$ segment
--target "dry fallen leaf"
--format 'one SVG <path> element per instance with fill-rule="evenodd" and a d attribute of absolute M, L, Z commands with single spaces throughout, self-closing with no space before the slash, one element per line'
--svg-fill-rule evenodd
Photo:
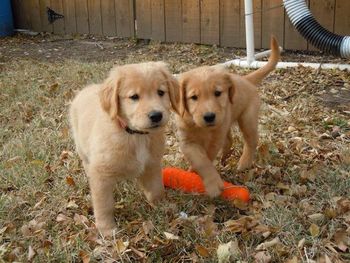
<path fill-rule="evenodd" d="M 129 245 L 129 243 L 130 242 L 126 241 L 125 242 L 120 239 L 118 239 L 115 244 L 115 246 L 114 246 L 117 253 L 121 255 L 122 254 L 125 252 Z"/>
<path fill-rule="evenodd" d="M 66 208 L 69 209 L 74 209 L 78 208 L 78 206 L 75 202 L 74 200 L 71 200 L 67 203 Z"/>
<path fill-rule="evenodd" d="M 66 179 L 66 183 L 70 186 L 75 186 L 76 185 L 74 180 L 71 176 L 67 176 Z"/>
<path fill-rule="evenodd" d="M 294 257 L 286 261 L 285 263 L 299 263 L 298 259 L 295 255 Z"/>
<path fill-rule="evenodd" d="M 346 232 L 345 230 L 338 230 L 333 236 L 334 241 L 337 246 L 337 248 L 344 252 L 348 249 L 348 245 L 350 245 L 350 238 Z"/>
<path fill-rule="evenodd" d="M 232 262 L 233 259 L 241 254 L 241 252 L 238 245 L 238 241 L 236 240 L 234 240 L 224 244 L 219 244 L 217 251 L 218 262 L 221 263 Z"/>
<path fill-rule="evenodd" d="M 39 166 L 43 166 L 45 164 L 44 161 L 40 160 L 33 160 L 30 162 L 32 165 Z"/>
<path fill-rule="evenodd" d="M 44 220 L 43 222 L 42 219 L 38 220 L 34 219 L 27 223 L 26 225 L 25 223 L 21 228 L 21 231 L 24 237 L 27 237 L 39 234 L 40 232 L 44 232 L 44 228 L 46 224 Z"/>
<path fill-rule="evenodd" d="M 32 260 L 36 254 L 36 253 L 32 247 L 33 246 L 29 246 L 28 249 L 28 254 L 27 259 L 28 261 L 32 261 Z"/>
<path fill-rule="evenodd" d="M 324 256 L 321 256 L 317 258 L 316 262 L 319 263 L 327 263 L 340 262 L 338 261 L 334 261 L 334 260 L 332 261 L 327 254 L 324 254 Z"/>
<path fill-rule="evenodd" d="M 177 236 L 171 233 L 167 232 L 163 231 L 165 232 L 163 232 L 166 238 L 166 239 L 171 240 L 179 240 L 179 236 Z"/>
<path fill-rule="evenodd" d="M 232 202 L 235 207 L 241 210 L 247 210 L 249 206 L 248 205 L 247 203 L 242 201 L 243 200 L 236 199 L 235 198 Z"/>
<path fill-rule="evenodd" d="M 310 233 L 312 237 L 315 237 L 319 235 L 320 231 L 319 227 L 315 224 L 314 223 L 312 224 L 311 225 L 309 229 Z"/>
<path fill-rule="evenodd" d="M 335 209 L 331 208 L 328 208 L 324 210 L 324 212 L 325 216 L 329 219 L 333 219 L 337 217 L 337 211 Z"/>
<path fill-rule="evenodd" d="M 298 248 L 303 248 L 306 240 L 307 239 L 303 238 L 298 242 Z"/>
<path fill-rule="evenodd" d="M 89 263 L 90 261 L 90 257 L 88 253 L 89 252 L 83 251 L 85 250 L 80 250 L 79 252 L 79 256 L 83 263 Z"/>
<path fill-rule="evenodd" d="M 257 263 L 269 263 L 271 261 L 271 257 L 268 251 L 261 251 L 257 253 L 256 253 L 254 257 Z"/>
<path fill-rule="evenodd" d="M 0 229 L 0 235 L 1 235 L 6 232 L 6 231 L 8 227 L 9 226 L 4 226 L 4 227 Z"/>
<path fill-rule="evenodd" d="M 280 239 L 277 237 L 269 241 L 267 241 L 258 245 L 255 250 L 265 250 L 270 247 L 274 246 L 281 243 Z"/>
<path fill-rule="evenodd" d="M 62 151 L 60 155 L 60 159 L 62 162 L 66 161 L 69 157 L 73 157 L 74 155 L 71 151 L 67 151 L 65 150 L 63 151 Z"/>
<path fill-rule="evenodd" d="M 153 223 L 151 223 L 153 222 L 149 220 L 144 222 L 143 221 L 142 225 L 144 233 L 147 235 L 152 231 L 153 231 L 154 227 Z"/>
<path fill-rule="evenodd" d="M 325 216 L 321 213 L 316 213 L 308 216 L 311 220 L 311 221 L 316 223 L 321 221 L 324 220 Z"/>
<path fill-rule="evenodd" d="M 146 258 L 146 253 L 143 252 L 133 247 L 130 247 L 130 248 L 138 257 L 142 259 L 145 258 Z"/>
<path fill-rule="evenodd" d="M 86 216 L 82 215 L 76 213 L 75 215 L 74 213 L 74 218 L 73 218 L 75 223 L 78 225 L 82 225 L 87 226 L 89 222 L 88 218 Z"/>
<path fill-rule="evenodd" d="M 57 222 L 65 224 L 69 223 L 70 220 L 71 222 L 71 218 L 61 213 L 57 215 L 56 220 Z"/>
<path fill-rule="evenodd" d="M 35 204 L 33 208 L 36 209 L 41 206 L 44 201 L 45 201 L 47 197 L 45 195 L 42 199 L 41 197 L 41 200 Z"/>
<path fill-rule="evenodd" d="M 196 250 L 201 257 L 209 257 L 210 255 L 209 251 L 208 250 L 208 249 L 201 245 L 197 244 L 196 243 L 195 248 Z"/>
<path fill-rule="evenodd" d="M 350 211 L 350 200 L 346 198 L 343 197 L 341 198 L 337 201 L 337 206 L 338 214 L 342 215 L 343 214 L 348 213 L 346 212 Z"/>

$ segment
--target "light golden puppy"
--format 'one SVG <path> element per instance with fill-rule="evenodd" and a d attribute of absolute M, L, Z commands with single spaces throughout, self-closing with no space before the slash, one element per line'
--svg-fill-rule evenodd
<path fill-rule="evenodd" d="M 238 163 L 238 171 L 251 167 L 258 142 L 258 116 L 260 104 L 260 100 L 257 89 L 255 85 L 260 83 L 265 76 L 274 69 L 279 59 L 279 50 L 277 41 L 272 37 L 271 44 L 272 52 L 268 63 L 263 67 L 243 77 L 230 73 L 222 67 L 214 66 L 206 66 L 193 69 L 180 75 L 180 96 L 179 113 L 176 117 L 176 121 L 178 128 L 178 134 L 181 149 L 185 157 L 189 161 L 192 170 L 196 171 L 203 179 L 208 194 L 213 197 L 220 194 L 223 187 L 223 183 L 218 172 L 214 167 L 213 162 L 221 149 L 223 162 L 229 156 L 232 143 L 231 132 L 231 125 L 237 121 L 244 138 L 244 146 L 243 153 Z"/>
<path fill-rule="evenodd" d="M 149 62 L 115 67 L 111 71 L 108 78 L 101 84 L 91 85 L 80 91 L 72 102 L 70 109 L 70 120 L 77 151 L 82 160 L 85 171 L 88 175 L 94 212 L 97 227 L 103 235 L 110 235 L 115 227 L 113 190 L 117 181 L 137 177 L 138 182 L 149 202 L 153 203 L 163 195 L 164 188 L 162 183 L 161 164 L 164 148 L 164 128 L 169 119 L 170 109 L 175 107 L 178 84 L 169 72 L 164 62 Z"/>

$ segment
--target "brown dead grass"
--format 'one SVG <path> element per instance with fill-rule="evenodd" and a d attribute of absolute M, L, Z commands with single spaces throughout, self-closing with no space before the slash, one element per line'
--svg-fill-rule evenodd
<path fill-rule="evenodd" d="M 341 104 L 328 108 L 322 100 L 324 94 L 335 96 L 349 92 L 350 73 L 338 71 L 320 71 L 301 68 L 278 70 L 269 77 L 261 88 L 263 103 L 260 121 L 260 141 L 256 166 L 248 172 L 237 173 L 235 169 L 241 150 L 241 141 L 237 132 L 233 154 L 227 166 L 218 168 L 225 179 L 234 183 L 248 186 L 252 194 L 252 202 L 247 206 L 167 190 L 167 197 L 158 208 L 152 209 L 132 182 L 118 185 L 116 191 L 116 219 L 119 229 L 113 240 L 103 240 L 96 233 L 87 181 L 70 137 L 67 120 L 67 106 L 74 93 L 88 83 L 101 81 L 114 63 L 121 64 L 140 61 L 165 59 L 176 73 L 197 65 L 217 63 L 229 55 L 223 49 L 192 45 L 164 44 L 139 45 L 129 41 L 112 42 L 103 50 L 94 45 L 81 51 L 77 43 L 51 46 L 50 42 L 40 38 L 29 39 L 21 37 L 1 40 L 0 81 L 1 126 L 0 135 L 1 150 L 0 155 L 0 259 L 5 261 L 66 262 L 115 262 L 218 262 L 216 251 L 219 245 L 234 240 L 237 244 L 230 260 L 273 262 L 328 262 L 349 262 L 350 214 L 350 136 L 349 105 Z M 167 149 L 163 164 L 187 168 L 174 135 L 175 127 L 171 122 L 167 135 Z M 105 60 L 84 59 L 91 48 L 103 53 Z M 70 45 L 77 55 L 65 54 Z M 46 55 L 36 56 L 41 48 Z M 55 48 L 62 54 L 55 57 Z"/>

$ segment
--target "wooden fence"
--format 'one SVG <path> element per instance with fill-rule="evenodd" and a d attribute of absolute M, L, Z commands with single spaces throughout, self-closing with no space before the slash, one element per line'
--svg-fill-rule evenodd
<path fill-rule="evenodd" d="M 43 31 L 58 34 L 87 34 L 126 37 L 134 37 L 135 33 L 134 0 L 12 0 L 12 5 L 15 24 L 16 28 L 30 29 L 39 32 Z M 55 20 L 52 24 L 48 22 L 47 9 L 49 7 L 57 13 L 64 15 L 64 18 Z"/>
<path fill-rule="evenodd" d="M 15 24 L 17 28 L 31 29 L 35 31 L 44 31 L 59 34 L 86 34 L 125 37 L 136 37 L 142 39 L 151 39 L 168 42 L 198 43 L 234 47 L 245 47 L 244 6 L 244 0 L 12 0 Z M 291 24 L 282 6 L 282 0 L 254 0 L 254 14 L 255 48 L 268 48 L 270 35 L 274 34 L 285 49 L 300 50 L 315 50 L 298 33 Z M 332 32 L 344 35 L 350 35 L 350 0 L 308 0 L 309 8 L 321 25 Z M 47 6 L 65 17 L 50 24 L 47 18 Z"/>

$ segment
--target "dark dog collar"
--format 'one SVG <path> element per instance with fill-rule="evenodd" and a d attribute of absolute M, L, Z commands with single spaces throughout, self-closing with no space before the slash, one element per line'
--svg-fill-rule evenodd
<path fill-rule="evenodd" d="M 117 117 L 117 118 L 119 124 L 127 133 L 132 135 L 133 134 L 140 134 L 145 135 L 143 134 L 148 134 L 148 132 L 141 131 L 132 129 L 129 127 L 127 125 L 125 121 L 119 117 Z"/>
<path fill-rule="evenodd" d="M 127 126 L 124 128 L 127 133 L 132 134 L 148 134 L 148 132 L 140 131 L 138 130 L 134 130 Z"/>

